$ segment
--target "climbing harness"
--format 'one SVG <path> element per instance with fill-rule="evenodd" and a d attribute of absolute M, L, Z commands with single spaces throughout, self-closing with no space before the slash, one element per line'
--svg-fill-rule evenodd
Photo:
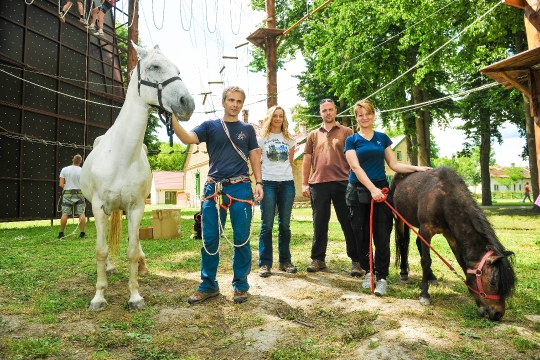
<path fill-rule="evenodd" d="M 492 255 L 495 251 L 491 250 L 486 252 L 476 269 L 466 269 L 466 274 L 475 274 L 478 290 L 473 289 L 472 287 L 468 285 L 465 278 L 457 272 L 449 262 L 433 248 L 431 244 L 424 239 L 413 227 L 410 223 L 405 220 L 402 215 L 398 213 L 396 209 L 387 201 L 387 195 L 389 192 L 389 188 L 383 188 L 382 190 L 384 198 L 376 202 L 384 202 L 392 211 L 398 217 L 422 240 L 424 244 L 438 256 L 447 266 L 468 288 L 472 292 L 488 299 L 498 300 L 502 297 L 498 295 L 488 295 L 483 291 L 483 287 L 481 281 L 482 269 L 488 257 Z M 370 267 L 370 281 L 371 293 L 374 289 L 373 260 L 372 243 L 373 213 L 375 199 L 371 199 L 370 224 L 370 251 L 369 255 Z"/>
<path fill-rule="evenodd" d="M 140 89 L 141 85 L 144 85 L 155 88 L 157 89 L 159 106 L 155 105 L 151 105 L 152 107 L 157 109 L 161 122 L 165 125 L 169 139 L 169 143 L 172 148 L 173 142 L 172 135 L 174 134 L 174 130 L 172 128 L 172 114 L 164 109 L 162 102 L 162 92 L 164 87 L 169 84 L 175 81 L 183 81 L 179 76 L 172 77 L 165 81 L 161 83 L 154 83 L 141 79 L 140 62 L 140 58 L 137 65 L 138 83 L 138 92 L 140 97 Z M 164 114 L 165 118 L 161 115 Z"/>
<path fill-rule="evenodd" d="M 207 184 L 215 184 L 215 189 L 214 193 L 201 199 L 202 202 L 209 200 L 215 202 L 216 206 L 215 206 L 217 214 L 218 228 L 218 246 L 216 252 L 212 253 L 207 249 L 204 239 L 204 218 L 201 211 L 201 231 L 203 248 L 209 256 L 214 256 L 219 252 L 221 236 L 224 236 L 231 246 L 239 248 L 244 246 L 250 241 L 254 217 L 254 201 L 252 200 L 239 199 L 223 192 L 223 187 L 238 184 L 246 181 L 250 181 L 250 178 L 246 176 L 239 176 L 232 178 L 226 179 L 216 182 L 210 176 L 207 180 Z M 221 221 L 220 210 L 222 209 L 226 211 L 230 208 L 234 201 L 246 203 L 251 205 L 251 219 L 248 237 L 244 243 L 237 245 L 230 241 L 224 234 L 224 229 Z M 228 199 L 228 204 L 223 204 L 223 198 L 224 194 Z M 247 213 L 244 209 L 247 218 Z"/>

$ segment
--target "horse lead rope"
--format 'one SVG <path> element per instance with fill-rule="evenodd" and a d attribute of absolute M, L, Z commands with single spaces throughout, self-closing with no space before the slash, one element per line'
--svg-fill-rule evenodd
<path fill-rule="evenodd" d="M 389 189 L 385 187 L 381 190 L 384 196 L 382 200 L 376 202 L 384 202 L 392 211 L 396 215 L 425 243 L 448 267 L 472 292 L 489 299 L 493 299 L 497 300 L 501 297 L 497 295 L 488 295 L 483 292 L 483 288 L 481 284 L 480 276 L 482 275 L 482 268 L 486 260 L 493 252 L 493 250 L 489 250 L 484 256 L 476 269 L 467 269 L 465 272 L 476 275 L 478 290 L 474 290 L 467 284 L 466 279 L 457 272 L 447 260 L 443 257 L 414 229 L 412 225 L 403 218 L 392 205 L 389 204 L 387 200 L 387 196 Z M 373 260 L 372 245 L 373 215 L 374 203 L 375 201 L 372 197 L 371 201 L 370 218 L 370 251 L 369 255 L 370 261 L 370 283 L 371 293 L 374 289 Z"/>

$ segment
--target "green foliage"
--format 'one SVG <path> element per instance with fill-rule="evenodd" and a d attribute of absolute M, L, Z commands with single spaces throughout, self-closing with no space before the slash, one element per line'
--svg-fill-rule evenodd
<path fill-rule="evenodd" d="M 499 184 L 505 186 L 509 191 L 512 185 L 517 183 L 519 180 L 523 178 L 523 168 L 512 165 L 513 166 L 504 168 L 504 172 L 508 175 L 508 178 L 498 178 L 497 181 Z"/>
<path fill-rule="evenodd" d="M 8 353 L 12 353 L 17 354 L 17 358 L 24 359 L 39 359 L 51 357 L 59 354 L 62 348 L 62 343 L 60 339 L 56 337 L 42 337 L 38 338 L 30 337 L 31 338 L 17 339 L 10 339 L 6 341 L 7 345 Z"/>
<path fill-rule="evenodd" d="M 433 162 L 436 167 L 441 166 L 448 166 L 455 170 L 458 175 L 463 178 L 463 179 L 468 186 L 475 186 L 481 183 L 481 177 L 479 164 L 480 162 L 480 151 L 479 147 L 475 147 L 467 153 L 461 153 L 455 154 L 450 158 L 437 158 L 433 159 Z M 492 151 L 491 155 L 494 159 L 494 154 Z"/>
<path fill-rule="evenodd" d="M 173 147 L 170 147 L 169 142 L 157 142 L 158 146 L 157 150 L 159 153 L 152 155 L 151 153 L 148 158 L 152 170 L 171 171 L 183 171 L 184 166 L 187 155 L 187 147 L 180 143 L 173 143 Z"/>

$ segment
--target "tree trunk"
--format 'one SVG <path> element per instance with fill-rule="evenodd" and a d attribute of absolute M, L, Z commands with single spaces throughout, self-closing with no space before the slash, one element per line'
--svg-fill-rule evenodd
<path fill-rule="evenodd" d="M 481 138 L 480 149 L 480 163 L 482 191 L 482 206 L 491 206 L 492 204 L 491 196 L 490 179 L 489 162 L 490 158 L 491 144 L 490 121 L 489 116 L 484 116 L 484 114 L 481 114 L 480 124 L 481 128 L 480 134 Z"/>
<path fill-rule="evenodd" d="M 351 125 L 351 119 L 349 116 L 345 116 L 340 119 L 337 119 L 341 125 L 348 127 L 352 126 Z M 346 103 L 345 104 L 345 99 L 340 99 L 340 108 L 341 108 L 345 107 Z M 354 129 L 353 127 L 353 131 L 356 131 L 355 127 Z"/>
<path fill-rule="evenodd" d="M 409 159 L 411 165 L 418 165 L 418 161 L 416 149 L 416 138 L 415 133 L 414 122 L 407 119 L 406 115 L 402 114 L 402 119 L 404 131 L 406 138 L 407 152 Z"/>
<path fill-rule="evenodd" d="M 424 133 L 426 144 L 425 148 L 427 156 L 427 166 L 431 166 L 431 147 L 430 128 L 432 123 L 430 114 L 429 107 L 425 107 L 422 112 L 423 116 L 424 128 Z M 427 88 L 422 91 L 422 102 L 426 103 L 429 99 Z"/>
<path fill-rule="evenodd" d="M 523 94 L 523 105 L 525 117 L 526 129 L 526 135 L 528 152 L 529 162 L 529 168 L 531 180 L 530 183 L 533 196 L 533 201 L 539 196 L 538 175 L 538 169 L 536 159 L 536 148 L 534 128 L 534 119 L 530 113 L 530 101 L 528 97 Z M 540 211 L 540 207 L 534 205 L 536 210 Z"/>
<path fill-rule="evenodd" d="M 429 157 L 426 149 L 427 142 L 425 136 L 426 133 L 424 119 L 422 110 L 416 110 L 415 125 L 416 123 L 416 133 L 418 161 L 418 165 L 429 166 Z M 413 103 L 418 104 L 422 102 L 422 92 L 419 87 L 415 85 L 413 88 Z"/>

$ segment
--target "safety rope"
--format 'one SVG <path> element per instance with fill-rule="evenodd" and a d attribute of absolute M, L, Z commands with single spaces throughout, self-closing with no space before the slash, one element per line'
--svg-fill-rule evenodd
<path fill-rule="evenodd" d="M 221 237 L 223 236 L 230 245 L 237 248 L 245 246 L 250 240 L 252 233 L 252 229 L 254 217 L 254 201 L 250 200 L 240 199 L 233 197 L 228 194 L 224 194 L 229 198 L 229 202 L 228 206 L 222 204 L 222 197 L 223 193 L 221 193 L 222 186 L 222 182 L 215 182 L 215 189 L 214 193 L 201 199 L 201 203 L 208 200 L 210 201 L 214 201 L 217 214 L 218 228 L 218 244 L 216 252 L 212 253 L 206 247 L 204 236 L 204 218 L 202 210 L 201 213 L 201 235 L 203 247 L 206 253 L 211 256 L 218 255 L 221 244 Z M 227 211 L 234 201 L 247 203 L 252 206 L 250 226 L 247 239 L 244 243 L 237 245 L 230 241 L 224 233 L 224 229 L 221 220 L 220 209 Z M 245 215 L 247 220 L 247 213 L 244 208 Z M 236 183 L 244 182 L 241 180 Z"/>

